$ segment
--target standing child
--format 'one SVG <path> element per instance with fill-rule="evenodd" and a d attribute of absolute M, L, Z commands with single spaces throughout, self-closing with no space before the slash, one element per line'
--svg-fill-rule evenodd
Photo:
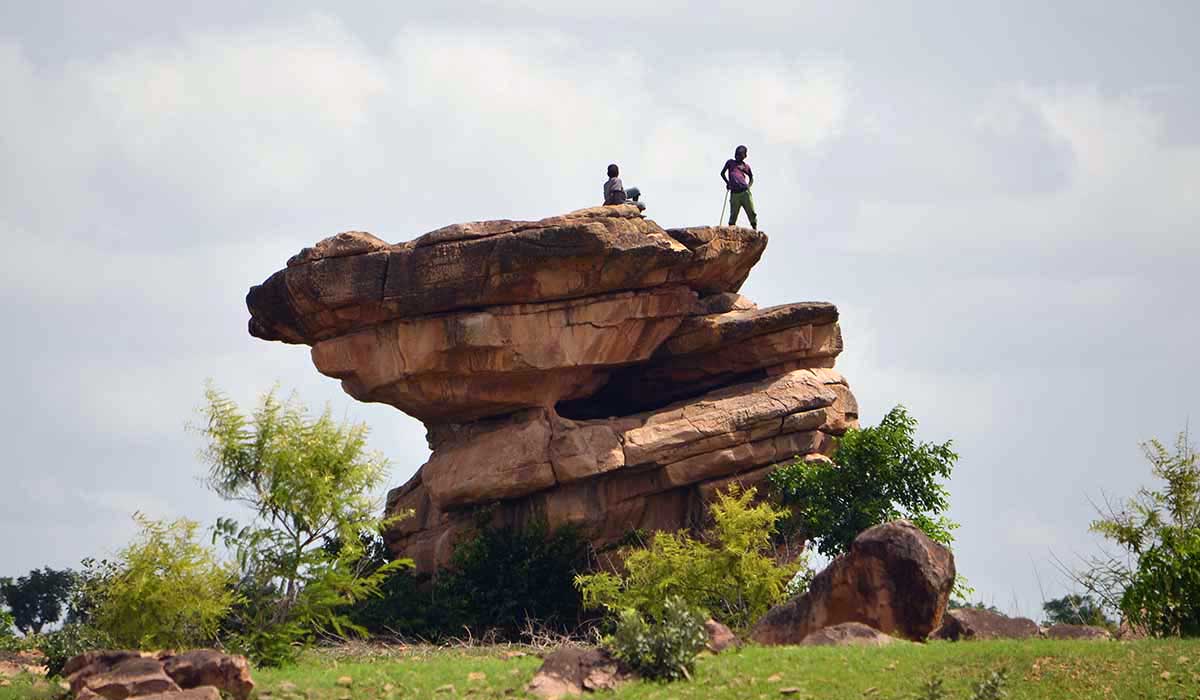
<path fill-rule="evenodd" d="M 720 174 L 727 187 L 729 194 L 731 211 L 728 225 L 732 226 L 736 225 L 740 210 L 744 208 L 747 214 L 751 227 L 757 230 L 757 219 L 750 190 L 753 183 L 753 173 L 751 167 L 746 161 L 747 147 L 743 145 L 738 145 L 735 150 L 734 158 L 727 161 Z"/>

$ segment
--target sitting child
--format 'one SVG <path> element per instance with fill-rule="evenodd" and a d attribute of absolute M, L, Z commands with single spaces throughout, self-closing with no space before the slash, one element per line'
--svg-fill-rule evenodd
<path fill-rule="evenodd" d="M 640 195 L 640 190 L 634 186 L 625 191 L 619 175 L 619 167 L 615 164 L 610 164 L 607 169 L 608 179 L 603 185 L 604 205 L 617 205 L 631 202 L 637 205 L 640 210 L 645 210 L 645 205 L 639 201 Z"/>

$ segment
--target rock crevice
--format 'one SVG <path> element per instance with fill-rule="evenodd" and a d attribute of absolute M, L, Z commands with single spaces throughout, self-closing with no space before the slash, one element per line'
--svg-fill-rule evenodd
<path fill-rule="evenodd" d="M 358 400 L 387 403 L 426 423 L 432 456 L 408 482 L 388 494 L 387 514 L 413 513 L 386 533 L 395 554 L 413 557 L 424 572 L 445 563 L 479 507 L 487 505 L 496 525 L 520 526 L 536 518 L 554 526 L 576 524 L 597 547 L 617 541 L 633 530 L 674 530 L 694 524 L 714 491 L 736 481 L 755 486 L 781 461 L 831 454 L 837 437 L 857 422 L 857 405 L 845 379 L 832 367 L 843 346 L 836 307 L 826 302 L 805 302 L 762 309 L 736 293 L 768 244 L 765 233 L 733 227 L 662 228 L 630 206 L 590 208 L 534 222 L 492 221 L 455 224 L 393 246 L 365 232 L 344 232 L 306 248 L 247 295 L 252 336 L 311 346 L 314 365 Z"/>

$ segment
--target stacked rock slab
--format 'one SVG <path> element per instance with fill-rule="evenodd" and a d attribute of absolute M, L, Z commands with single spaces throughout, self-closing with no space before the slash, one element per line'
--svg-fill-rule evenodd
<path fill-rule="evenodd" d="M 252 336 L 312 346 L 313 363 L 358 400 L 387 403 L 425 422 L 432 456 L 407 483 L 388 494 L 387 514 L 411 514 L 393 525 L 386 537 L 394 554 L 412 557 L 423 572 L 444 564 L 483 506 L 497 525 L 520 526 L 538 518 L 552 527 L 576 524 L 597 547 L 616 542 L 633 530 L 673 530 L 697 524 L 707 497 L 735 481 L 755 486 L 778 462 L 829 455 L 836 437 L 857 423 L 857 406 L 846 382 L 832 367 L 843 345 L 833 304 L 810 302 L 760 309 L 736 293 L 765 249 L 768 238 L 760 232 L 734 227 L 663 229 L 630 205 L 587 209 L 534 222 L 492 221 L 453 225 L 394 246 L 362 231 L 338 234 L 302 251 L 247 296 Z"/>

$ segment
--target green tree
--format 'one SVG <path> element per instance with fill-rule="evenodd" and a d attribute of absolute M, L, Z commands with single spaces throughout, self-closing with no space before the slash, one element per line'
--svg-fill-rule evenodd
<path fill-rule="evenodd" d="M 1060 598 L 1049 600 L 1042 605 L 1045 616 L 1044 625 L 1061 624 L 1090 625 L 1104 627 L 1112 627 L 1114 623 L 1106 616 L 1100 603 L 1092 595 L 1069 594 Z"/>
<path fill-rule="evenodd" d="M 831 461 L 796 461 L 775 470 L 768 479 L 773 492 L 792 512 L 789 525 L 805 537 L 816 541 L 819 552 L 832 557 L 842 553 L 859 533 L 875 525 L 901 518 L 909 519 L 936 541 L 949 545 L 957 525 L 941 514 L 948 508 L 948 492 L 940 480 L 948 479 L 958 456 L 951 448 L 951 442 L 940 444 L 917 442 L 915 438 L 917 423 L 902 406 L 896 406 L 884 417 L 878 426 L 848 431 L 841 439 Z"/>
<path fill-rule="evenodd" d="M 218 561 L 215 552 L 197 541 L 198 522 L 185 519 L 170 522 L 151 520 L 138 513 L 135 518 L 141 529 L 138 537 L 111 562 L 104 562 L 87 577 L 88 595 L 92 602 L 89 623 L 121 647 L 144 648 L 184 648 L 211 644 L 215 640 L 220 621 L 228 612 L 234 600 L 232 571 Z"/>
<path fill-rule="evenodd" d="M 1088 569 L 1075 579 L 1104 604 L 1120 610 L 1127 621 L 1145 627 L 1157 635 L 1200 636 L 1200 461 L 1186 431 L 1178 435 L 1173 451 L 1155 439 L 1141 446 L 1154 476 L 1165 484 L 1159 489 L 1142 488 L 1118 508 L 1110 508 L 1091 524 L 1090 529 L 1124 549 L 1126 555 L 1093 559 Z"/>
<path fill-rule="evenodd" d="M 5 578 L 0 580 L 0 597 L 10 609 L 12 622 L 22 634 L 39 634 L 46 625 L 56 623 L 62 616 L 64 607 L 75 584 L 75 573 L 69 570 L 57 570 L 47 567 L 39 570 L 35 569 L 17 579 Z"/>
<path fill-rule="evenodd" d="M 378 532 L 383 525 L 371 495 L 386 477 L 387 462 L 379 453 L 366 451 L 367 425 L 334 422 L 329 408 L 315 418 L 294 398 L 281 402 L 271 390 L 251 413 L 245 415 L 234 402 L 211 386 L 207 387 L 203 431 L 208 443 L 203 455 L 209 465 L 208 484 L 222 498 L 249 506 L 256 519 L 245 527 L 230 519 L 218 520 L 217 533 L 236 554 L 246 603 L 237 607 L 230 628 L 259 662 L 278 663 L 290 660 L 290 650 L 319 632 L 363 631 L 343 614 L 343 607 L 378 593 L 379 585 L 396 569 L 412 564 L 407 560 L 392 562 L 366 574 L 354 565 L 362 559 L 362 534 Z M 329 539 L 340 543 L 335 552 L 324 546 Z"/>
<path fill-rule="evenodd" d="M 576 583 L 588 608 L 602 607 L 615 614 L 626 608 L 652 619 L 662 619 L 664 601 L 671 596 L 679 596 L 686 605 L 702 609 L 719 621 L 739 629 L 747 627 L 773 605 L 784 599 L 788 582 L 805 563 L 802 559 L 787 565 L 777 564 L 773 558 L 772 538 L 776 523 L 786 514 L 766 503 L 754 504 L 755 488 L 743 491 L 734 485 L 728 493 L 719 493 L 710 508 L 713 524 L 700 540 L 683 533 L 657 533 L 647 547 L 629 550 L 625 555 L 623 576 L 606 572 L 576 576 Z"/>

